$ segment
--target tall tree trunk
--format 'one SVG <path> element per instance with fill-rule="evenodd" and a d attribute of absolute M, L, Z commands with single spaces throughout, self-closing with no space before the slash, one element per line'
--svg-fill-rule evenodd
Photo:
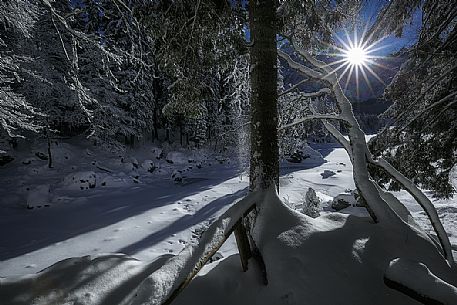
<path fill-rule="evenodd" d="M 250 33 L 253 44 L 250 50 L 250 79 L 251 85 L 250 108 L 251 136 L 250 169 L 250 191 L 265 190 L 271 187 L 279 187 L 279 153 L 277 123 L 278 125 L 277 92 L 277 58 L 276 37 L 277 29 L 276 12 L 277 0 L 251 0 L 249 3 Z M 263 283 L 267 284 L 266 268 L 263 259 L 252 238 L 244 226 L 245 222 L 250 229 L 252 223 L 249 218 L 244 222 L 239 220 L 234 231 L 238 245 L 243 270 L 247 270 L 248 259 L 253 256 L 258 263 L 262 274 Z M 254 213 L 251 218 L 256 218 Z"/>
<path fill-rule="evenodd" d="M 266 189 L 274 185 L 278 186 L 279 176 L 279 153 L 277 127 L 278 122 L 277 99 L 278 101 L 277 86 L 277 56 L 276 37 L 277 31 L 276 10 L 277 0 L 254 0 L 249 2 L 250 10 L 250 33 L 253 44 L 250 50 L 251 88 L 250 106 L 251 136 L 250 179 L 250 190 L 262 189 Z"/>

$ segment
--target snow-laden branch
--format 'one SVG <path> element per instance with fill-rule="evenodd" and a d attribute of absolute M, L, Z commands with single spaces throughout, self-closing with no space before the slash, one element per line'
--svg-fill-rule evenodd
<path fill-rule="evenodd" d="M 319 90 L 314 92 L 304 92 L 300 93 L 300 96 L 304 98 L 313 97 L 317 97 L 326 94 L 330 94 L 332 91 L 328 88 L 323 88 Z"/>
<path fill-rule="evenodd" d="M 278 50 L 278 55 L 282 58 L 287 61 L 288 65 L 299 72 L 303 75 L 311 78 L 318 79 L 324 79 L 325 75 L 321 73 L 303 65 L 293 60 L 290 56 L 290 55 L 281 50 Z"/>
<path fill-rule="evenodd" d="M 404 130 L 411 124 L 426 113 L 430 111 L 432 109 L 438 106 L 451 99 L 457 95 L 457 91 L 453 91 L 455 92 L 452 92 L 443 98 L 435 102 L 422 110 L 411 119 L 399 132 L 403 131 Z"/>
<path fill-rule="evenodd" d="M 411 180 L 407 178 L 382 157 L 374 160 L 370 153 L 366 156 L 370 163 L 383 169 L 391 176 L 402 186 L 403 186 L 408 193 L 411 194 L 427 215 L 436 233 L 442 248 L 444 256 L 451 266 L 454 264 L 451 244 L 442 224 L 440 220 L 437 212 L 433 204 L 430 200 Z"/>
<path fill-rule="evenodd" d="M 386 221 L 392 224 L 399 224 L 404 221 L 393 211 L 388 202 L 398 204 L 392 200 L 380 191 L 379 187 L 376 182 L 371 179 L 368 170 L 368 162 L 382 167 L 390 174 L 415 198 L 425 211 L 431 222 L 440 242 L 444 256 L 451 266 L 455 266 L 452 254 L 452 249 L 447 235 L 438 216 L 435 208 L 428 198 L 408 179 L 401 174 L 392 166 L 384 160 L 380 159 L 375 162 L 368 147 L 365 139 L 365 135 L 361 129 L 353 113 L 351 103 L 345 95 L 341 87 L 337 76 L 334 70 L 325 63 L 314 58 L 310 53 L 303 49 L 294 45 L 292 40 L 290 40 L 294 48 L 303 58 L 326 74 L 323 79 L 332 85 L 333 92 L 340 112 L 339 116 L 346 120 L 349 126 L 349 144 L 344 138 L 330 123 L 324 121 L 324 126 L 330 131 L 345 148 L 351 158 L 353 165 L 354 182 L 362 197 L 367 203 L 369 212 L 375 221 Z M 305 66 L 291 60 L 287 61 L 298 66 Z M 297 68 L 306 72 L 309 68 L 303 69 Z M 322 76 L 321 72 L 315 72 Z M 314 72 L 316 70 L 309 69 Z"/>
<path fill-rule="evenodd" d="M 344 118 L 334 114 L 314 114 L 316 115 L 311 115 L 298 119 L 291 123 L 282 126 L 277 129 L 280 130 L 280 131 L 297 125 L 311 120 L 320 120 L 329 119 L 340 120 L 344 120 Z"/>
<path fill-rule="evenodd" d="M 301 85 L 306 82 L 309 81 L 309 78 L 306 78 L 302 80 L 290 88 L 278 94 L 278 97 L 280 97 L 289 93 L 297 89 Z"/>
<path fill-rule="evenodd" d="M 329 122 L 325 120 L 322 121 L 322 122 L 324 126 L 340 144 L 344 147 L 350 158 L 352 161 L 352 151 L 350 146 L 350 142 L 344 137 L 338 129 Z"/>
<path fill-rule="evenodd" d="M 362 198 L 366 201 L 370 214 L 375 222 L 381 221 L 401 225 L 403 222 L 389 206 L 387 202 L 382 198 L 377 189 L 376 182 L 372 180 L 368 172 L 368 166 L 365 154 L 369 151 L 366 143 L 365 136 L 353 114 L 351 103 L 345 95 L 341 87 L 336 73 L 331 67 L 324 62 L 316 59 L 310 53 L 294 44 L 292 38 L 290 38 L 291 43 L 294 48 L 304 59 L 322 72 L 318 72 L 294 61 L 285 54 L 285 58 L 289 64 L 292 64 L 297 71 L 300 71 L 307 76 L 316 78 L 316 75 L 331 85 L 340 112 L 339 116 L 343 118 L 349 125 L 349 133 L 350 145 L 341 144 L 347 149 L 353 164 L 353 172 L 355 184 Z M 332 129 L 331 124 L 327 122 L 326 127 Z M 346 143 L 341 139 L 337 139 L 342 143 Z M 329 132 L 335 133 L 334 130 Z"/>
<path fill-rule="evenodd" d="M 133 300 L 132 305 L 149 305 L 170 304 L 173 299 L 188 285 L 193 278 L 224 243 L 233 231 L 235 226 L 239 219 L 248 213 L 256 203 L 262 202 L 264 194 L 259 192 L 253 192 L 232 206 L 213 223 L 207 229 L 199 241 L 188 246 L 178 255 L 171 258 L 160 268 L 146 278 L 138 288 L 135 299 Z"/>
<path fill-rule="evenodd" d="M 388 268 L 385 273 L 384 278 L 384 282 L 388 287 L 399 291 L 424 304 L 429 304 L 446 305 L 457 304 L 457 288 L 438 277 L 431 272 L 426 265 L 422 263 L 402 258 L 398 258 L 391 261 Z"/>

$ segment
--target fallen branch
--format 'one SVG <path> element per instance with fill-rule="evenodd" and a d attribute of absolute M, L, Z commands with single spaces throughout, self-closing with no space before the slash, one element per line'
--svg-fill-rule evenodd
<path fill-rule="evenodd" d="M 201 269 L 223 244 L 234 230 L 239 219 L 246 215 L 254 208 L 256 203 L 262 202 L 263 196 L 260 192 L 254 192 L 237 202 L 215 221 L 211 224 L 197 243 L 190 244 L 178 255 L 171 258 L 159 269 L 146 278 L 138 288 L 135 299 L 132 304 L 138 304 L 163 305 L 170 304 L 179 294 L 192 280 Z"/>
<path fill-rule="evenodd" d="M 384 283 L 390 288 L 399 291 L 420 302 L 427 305 L 448 305 L 457 304 L 457 288 L 441 279 L 435 275 L 422 263 L 406 259 L 398 258 L 391 261 L 384 275 Z"/>

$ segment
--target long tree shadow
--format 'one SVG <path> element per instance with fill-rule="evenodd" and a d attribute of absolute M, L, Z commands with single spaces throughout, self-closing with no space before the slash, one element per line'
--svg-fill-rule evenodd
<path fill-rule="evenodd" d="M 38 210 L 28 211 L 1 211 L 0 216 L 0 230 L 5 237 L 0 245 L 0 261 L 4 261 L 54 244 L 86 233 L 100 229 L 153 209 L 167 205 L 212 188 L 217 185 L 238 175 L 238 168 L 229 169 L 225 174 L 221 174 L 220 169 L 213 167 L 210 178 L 194 179 L 191 183 L 181 186 L 175 185 L 168 180 L 156 181 L 154 186 L 147 185 L 135 187 L 130 189 L 117 189 L 108 194 L 98 192 L 87 192 L 87 198 L 78 203 L 64 204 Z M 204 220 L 218 210 L 241 196 L 245 190 L 225 196 L 213 202 L 193 215 L 187 215 L 168 227 L 137 243 L 124 248 L 122 251 L 131 254 L 137 252 L 144 245 L 160 241 L 170 232 L 183 230 Z M 298 165 L 286 166 L 281 166 L 281 174 L 286 174 L 319 166 L 324 162 L 312 162 Z"/>
<path fill-rule="evenodd" d="M 119 250 L 119 252 L 129 255 L 133 255 L 146 248 L 148 248 L 162 241 L 166 238 L 175 233 L 180 232 L 191 227 L 211 218 L 218 211 L 226 206 L 232 204 L 237 199 L 245 196 L 247 192 L 247 188 L 238 191 L 233 194 L 229 194 L 212 201 L 199 210 L 194 214 L 185 215 L 166 227 L 146 237 L 145 238 Z"/>
<path fill-rule="evenodd" d="M 201 180 L 183 186 L 175 185 L 168 180 L 158 181 L 155 186 L 141 186 L 127 191 L 123 189 L 114 190 L 109 194 L 105 193 L 101 196 L 88 192 L 88 198 L 79 203 L 64 204 L 39 210 L 27 211 L 7 211 L 0 216 L 0 232 L 9 238 L 3 238 L 0 247 L 0 261 L 7 260 L 48 246 L 58 242 L 114 224 L 123 220 L 156 208 L 167 205 L 212 188 L 221 183 L 238 175 L 234 170 L 228 175 L 220 175 L 216 178 Z"/>

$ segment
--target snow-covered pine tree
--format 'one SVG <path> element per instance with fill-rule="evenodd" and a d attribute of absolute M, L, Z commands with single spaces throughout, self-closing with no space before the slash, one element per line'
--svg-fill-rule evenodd
<path fill-rule="evenodd" d="M 390 18 L 379 19 L 377 31 L 373 31 L 374 37 L 381 35 L 390 29 L 401 30 L 405 19 L 411 18 L 416 8 L 422 11 L 422 27 L 418 41 L 413 47 L 400 51 L 409 59 L 402 66 L 400 71 L 386 90 L 386 96 L 395 103 L 383 116 L 391 120 L 392 124 L 383 130 L 371 145 L 377 155 L 382 155 L 406 176 L 425 188 L 433 190 L 437 197 L 451 197 L 456 191 L 449 182 L 450 172 L 457 162 L 457 59 L 455 55 L 457 51 L 457 8 L 454 1 L 441 0 L 439 1 L 426 1 L 419 7 L 422 1 L 394 1 L 382 12 Z M 390 182 L 391 189 L 398 189 L 399 185 L 381 173 L 376 173 L 381 182 Z M 399 17 L 399 8 L 405 8 Z"/>
<path fill-rule="evenodd" d="M 31 38 L 22 40 L 20 45 L 26 56 L 31 58 L 30 62 L 22 64 L 24 70 L 29 69 L 39 76 L 39 79 L 32 74 L 22 74 L 23 80 L 20 91 L 31 104 L 46 115 L 38 119 L 40 125 L 46 126 L 44 132 L 48 135 L 49 129 L 65 136 L 75 135 L 88 128 L 89 120 L 75 90 L 73 90 L 75 76 L 76 72 L 73 65 L 74 58 L 73 41 L 72 36 L 48 9 L 39 2 L 39 7 L 37 19 L 31 31 Z M 56 9 L 63 14 L 67 14 L 71 11 L 68 3 L 63 2 L 54 4 Z"/>
<path fill-rule="evenodd" d="M 25 130 L 37 132 L 41 126 L 34 121 L 34 118 L 40 115 L 37 109 L 22 95 L 18 89 L 22 80 L 21 74 L 26 73 L 34 75 L 31 70 L 21 68 L 25 64 L 30 63 L 31 58 L 23 54 L 20 43 L 24 39 L 29 39 L 32 35 L 32 30 L 38 16 L 38 8 L 35 4 L 25 0 L 19 0 L 17 1 L 2 1 L 0 4 L 0 126 L 0 137 L 8 141 L 21 136 Z M 9 149 L 8 145 L 0 146 L 0 151 Z"/>
<path fill-rule="evenodd" d="M 83 1 L 73 10 L 78 12 L 73 23 L 75 28 L 88 35 L 94 35 L 97 39 L 100 47 L 96 47 L 91 43 L 80 42 L 78 56 L 79 60 L 78 65 L 81 84 L 86 88 L 95 101 L 91 110 L 93 117 L 93 132 L 92 137 L 105 143 L 116 142 L 115 139 L 134 145 L 135 140 L 150 132 L 153 128 L 154 122 L 155 92 L 154 88 L 156 73 L 154 66 L 155 57 L 151 50 L 154 43 L 153 38 L 147 35 L 143 25 L 139 20 L 145 5 L 141 2 L 126 4 L 121 1 Z M 111 51 L 116 56 L 107 56 L 105 50 Z"/>
<path fill-rule="evenodd" d="M 173 3 L 166 1 L 157 1 L 150 4 L 149 9 L 143 17 L 149 36 L 158 37 L 152 49 L 157 59 L 157 68 L 164 77 L 167 85 L 164 91 L 167 96 L 166 104 L 159 111 L 163 113 L 171 126 L 176 128 L 179 133 L 184 132 L 184 136 L 201 142 L 212 136 L 213 140 L 216 130 L 221 129 L 211 124 L 221 122 L 224 126 L 227 122 L 227 107 L 231 93 L 227 83 L 234 68 L 242 47 L 242 25 L 232 20 L 225 4 L 220 5 L 214 1 L 198 1 L 194 3 L 187 1 L 177 1 Z M 204 133 L 206 139 L 200 139 Z"/>

